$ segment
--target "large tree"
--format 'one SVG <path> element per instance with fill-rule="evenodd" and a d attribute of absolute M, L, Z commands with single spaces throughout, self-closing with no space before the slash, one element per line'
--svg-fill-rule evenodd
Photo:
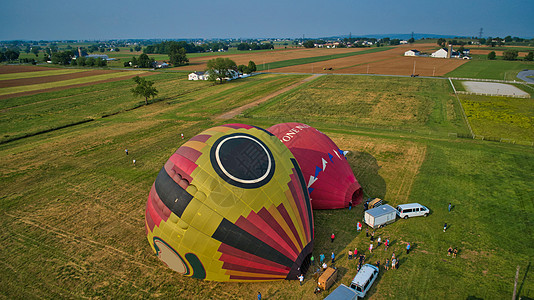
<path fill-rule="evenodd" d="M 186 49 L 175 44 L 170 45 L 169 53 L 169 57 L 170 63 L 174 66 L 178 66 L 188 64 L 189 60 L 186 56 Z"/>
<path fill-rule="evenodd" d="M 248 71 L 251 73 L 255 72 L 257 69 L 256 65 L 253 61 L 249 61 L 248 66 Z"/>
<path fill-rule="evenodd" d="M 516 60 L 518 56 L 518 51 L 516 50 L 507 50 L 503 52 L 503 59 L 506 60 Z"/>
<path fill-rule="evenodd" d="M 236 63 L 232 60 L 228 58 L 219 58 L 221 57 L 207 61 L 207 71 L 209 80 L 215 81 L 218 79 L 221 84 L 226 80 L 224 79 L 231 76 L 231 70 L 237 69 Z"/>
<path fill-rule="evenodd" d="M 144 53 L 140 55 L 138 61 L 138 66 L 142 68 L 149 68 L 153 66 L 154 60 L 150 58 L 147 54 Z"/>
<path fill-rule="evenodd" d="M 303 45 L 306 48 L 314 48 L 315 46 L 315 44 L 313 40 L 308 40 L 304 42 Z"/>
<path fill-rule="evenodd" d="M 131 92 L 136 96 L 140 96 L 145 98 L 145 104 L 148 105 L 148 98 L 156 96 L 158 93 L 157 89 L 153 86 L 154 82 L 153 81 L 145 80 L 145 79 L 138 76 L 137 76 L 133 78 L 133 80 L 137 85 L 136 87 L 131 89 Z"/>

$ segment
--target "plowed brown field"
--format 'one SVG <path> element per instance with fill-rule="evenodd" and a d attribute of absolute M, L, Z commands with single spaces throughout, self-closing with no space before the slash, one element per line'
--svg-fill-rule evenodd
<path fill-rule="evenodd" d="M 393 49 L 381 52 L 358 55 L 326 61 L 294 66 L 269 70 L 273 72 L 295 72 L 300 73 L 305 72 L 324 73 L 347 74 L 375 74 L 398 75 L 411 75 L 414 70 L 414 62 L 415 64 L 415 74 L 423 76 L 441 76 L 455 69 L 468 61 L 464 60 L 454 59 L 444 59 L 425 57 L 410 57 L 404 56 L 404 52 L 410 49 L 416 49 L 422 52 L 431 53 L 437 46 L 433 44 L 420 44 L 416 45 L 399 46 Z M 323 70 L 326 68 L 332 68 L 332 70 Z"/>
<path fill-rule="evenodd" d="M 431 53 L 437 48 L 437 44 L 418 44 L 414 45 L 402 45 L 386 51 L 357 55 L 320 62 L 273 69 L 269 72 L 300 73 L 373 74 L 400 75 L 409 75 L 413 73 L 415 61 L 415 74 L 423 76 L 441 76 L 455 69 L 468 61 L 455 59 L 443 59 L 423 57 L 405 57 L 404 52 L 411 49 L 416 49 L 422 52 Z M 237 64 L 247 65 L 249 61 L 253 61 L 258 65 L 279 61 L 339 54 L 368 50 L 368 48 L 341 48 L 335 49 L 314 48 L 310 49 L 294 49 L 248 53 L 216 56 L 233 59 Z M 190 58 L 190 65 L 178 68 L 179 70 L 194 71 L 200 71 L 206 68 L 207 61 L 214 58 L 213 56 Z"/>
<path fill-rule="evenodd" d="M 338 48 L 334 49 L 318 48 L 297 48 L 299 49 L 278 50 L 274 51 L 256 52 L 249 53 L 244 51 L 243 54 L 239 54 L 221 55 L 216 57 L 228 58 L 234 61 L 238 65 L 247 65 L 249 61 L 254 61 L 257 65 L 279 61 L 296 59 L 339 54 L 344 53 L 357 52 L 369 49 L 367 48 Z M 215 56 L 204 56 L 200 57 L 191 58 L 188 66 L 179 67 L 179 70 L 196 71 L 200 71 L 206 68 L 207 61 L 215 58 Z"/>
<path fill-rule="evenodd" d="M 87 71 L 58 75 L 50 75 L 46 76 L 25 78 L 4 80 L 0 80 L 0 88 L 4 88 L 40 84 L 48 83 L 100 75 L 120 72 L 122 71 L 108 70 L 94 70 L 88 69 Z M 44 92 L 48 92 L 62 90 L 70 88 L 87 86 L 101 83 L 110 82 L 132 78 L 137 75 L 142 76 L 149 75 L 148 71 L 147 73 L 137 74 L 131 74 L 125 73 L 125 76 L 116 77 L 98 81 L 84 83 L 67 85 L 64 86 L 28 91 L 10 94 L 0 95 L 0 100 L 10 98 L 36 94 Z M 2 65 L 0 68 L 0 74 L 6 74 L 43 71 L 60 70 L 60 68 L 54 68 L 34 66 L 14 65 Z"/>
<path fill-rule="evenodd" d="M 470 54 L 487 55 L 491 52 L 494 50 L 485 50 L 481 49 L 481 50 L 474 49 L 470 49 Z M 529 53 L 527 52 L 518 52 L 518 56 L 520 57 L 524 57 Z M 495 52 L 497 56 L 502 56 L 504 51 L 493 51 Z M 514 50 L 512 47 L 511 50 Z"/>
<path fill-rule="evenodd" d="M 52 82 L 85 77 L 106 74 L 119 72 L 118 71 L 102 70 L 89 70 L 87 71 L 67 74 L 57 75 L 51 75 L 47 76 L 26 78 L 5 80 L 0 80 L 0 88 L 26 85 L 37 84 Z M 2 72 L 0 69 L 0 75 Z"/>
<path fill-rule="evenodd" d="M 0 65 L 0 74 L 16 73 L 27 72 L 43 71 L 58 70 L 58 68 L 41 67 L 37 66 L 14 65 Z"/>

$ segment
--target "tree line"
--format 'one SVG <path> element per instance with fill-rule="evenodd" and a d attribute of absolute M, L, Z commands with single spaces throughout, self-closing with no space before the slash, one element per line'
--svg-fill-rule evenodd
<path fill-rule="evenodd" d="M 257 50 L 261 50 L 274 49 L 273 43 L 272 45 L 269 41 L 269 43 L 251 43 L 243 42 L 237 45 L 237 50 L 242 51 Z"/>
<path fill-rule="evenodd" d="M 160 43 L 146 46 L 143 50 L 143 53 L 150 54 L 171 54 L 172 49 L 179 48 L 183 48 L 186 53 L 195 53 L 215 51 L 221 50 L 228 50 L 228 45 L 221 42 L 204 43 L 200 45 L 196 45 L 193 43 L 188 43 L 184 41 L 165 41 Z"/>

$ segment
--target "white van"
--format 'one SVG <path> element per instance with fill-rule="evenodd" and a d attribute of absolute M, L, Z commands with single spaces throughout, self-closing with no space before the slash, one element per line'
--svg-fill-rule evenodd
<path fill-rule="evenodd" d="M 376 266 L 368 264 L 364 264 L 360 270 L 354 278 L 351 283 L 350 288 L 356 291 L 357 297 L 364 298 L 366 294 L 379 274 L 379 270 Z"/>
<path fill-rule="evenodd" d="M 430 213 L 429 209 L 422 205 L 418 203 L 411 203 L 409 204 L 404 204 L 398 205 L 396 209 L 397 211 L 397 215 L 401 218 L 407 219 L 409 217 L 423 216 L 425 217 Z"/>

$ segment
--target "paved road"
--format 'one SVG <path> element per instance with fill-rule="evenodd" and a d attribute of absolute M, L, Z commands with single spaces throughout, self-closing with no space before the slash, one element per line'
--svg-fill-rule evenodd
<path fill-rule="evenodd" d="M 522 71 L 518 73 L 517 77 L 520 79 L 530 83 L 534 83 L 534 78 L 530 78 L 526 77 L 529 76 L 534 77 L 534 70 L 528 70 L 526 71 Z"/>

